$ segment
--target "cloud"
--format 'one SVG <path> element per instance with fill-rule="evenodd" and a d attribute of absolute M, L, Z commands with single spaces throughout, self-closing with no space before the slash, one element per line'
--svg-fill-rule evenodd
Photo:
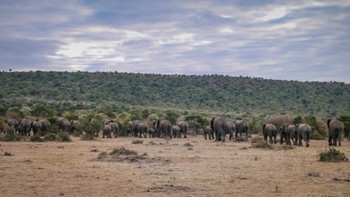
<path fill-rule="evenodd" d="M 350 1 L 325 1 L 303 0 L 285 2 L 270 0 L 256 1 L 228 0 L 208 1 L 186 1 L 179 3 L 178 1 L 146 0 L 141 4 L 137 0 L 123 1 L 68 1 L 64 3 L 60 1 L 32 0 L 27 2 L 5 1 L 0 5 L 0 69 L 8 69 L 9 65 L 19 70 L 82 70 L 93 71 L 100 70 L 149 73 L 180 74 L 218 74 L 245 75 L 277 79 L 318 80 L 339 80 L 349 82 L 348 76 L 350 71 L 347 67 L 349 46 L 350 18 Z"/>

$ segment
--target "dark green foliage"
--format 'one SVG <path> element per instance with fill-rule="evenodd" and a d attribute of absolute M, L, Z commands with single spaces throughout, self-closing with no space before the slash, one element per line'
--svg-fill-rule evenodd
<path fill-rule="evenodd" d="M 35 105 L 31 111 L 32 116 L 41 117 L 50 118 L 48 117 L 53 117 L 55 113 L 56 112 L 52 109 L 49 108 L 51 107 L 44 105 L 46 106 L 42 105 L 36 105 L 36 107 Z"/>
<path fill-rule="evenodd" d="M 32 136 L 30 137 L 30 141 L 35 142 L 45 142 L 45 140 L 39 136 L 37 135 Z"/>
<path fill-rule="evenodd" d="M 319 153 L 318 158 L 319 156 L 319 161 L 330 162 L 335 162 L 348 161 L 348 159 L 345 154 L 334 148 L 331 148 L 327 151 L 323 151 Z"/>
<path fill-rule="evenodd" d="M 310 136 L 312 140 L 324 140 L 324 137 L 321 135 L 316 131 L 312 131 L 311 136 Z"/>
<path fill-rule="evenodd" d="M 71 121 L 72 120 L 79 120 L 79 119 L 78 115 L 71 113 L 65 116 L 66 119 Z"/>
<path fill-rule="evenodd" d="M 293 124 L 298 124 L 303 122 L 302 119 L 302 117 L 300 116 L 298 116 L 294 119 Z"/>
<path fill-rule="evenodd" d="M 164 113 L 166 113 L 166 115 L 165 119 L 169 120 L 173 125 L 175 124 L 177 120 L 180 116 L 179 114 L 172 110 L 168 110 Z"/>
<path fill-rule="evenodd" d="M 345 129 L 344 130 L 344 136 L 349 139 L 350 139 L 350 115 L 341 115 L 340 118 L 344 124 Z"/>
<path fill-rule="evenodd" d="M 162 109 L 179 109 L 183 111 L 205 110 L 224 113 L 228 112 L 242 116 L 253 112 L 257 114 L 308 114 L 318 117 L 327 118 L 339 114 L 347 114 L 350 110 L 350 104 L 348 100 L 350 96 L 350 84 L 335 82 L 307 82 L 272 80 L 267 80 L 260 78 L 223 76 L 219 75 L 205 75 L 201 76 L 141 74 L 102 72 L 91 73 L 85 72 L 2 72 L 0 76 L 0 97 L 1 109 L 20 109 L 24 106 L 30 107 L 33 113 L 39 115 L 41 111 L 34 108 L 48 105 L 50 109 L 54 109 L 57 116 L 66 111 L 72 112 L 83 109 L 92 109 L 105 113 L 109 111 L 116 113 L 131 112 L 130 106 L 143 106 L 149 109 L 153 108 Z M 134 118 L 141 119 L 145 117 L 141 113 Z M 19 110 L 19 116 L 24 117 L 23 111 Z M 45 112 L 44 116 L 49 114 Z"/>
<path fill-rule="evenodd" d="M 10 127 L 7 127 L 5 130 L 5 135 L 1 137 L 0 141 L 4 141 L 8 142 L 13 141 L 20 141 L 23 137 L 17 134 L 15 134 L 15 129 Z"/>
<path fill-rule="evenodd" d="M 93 140 L 95 137 L 96 132 L 100 131 L 102 129 L 103 125 L 102 119 L 101 121 L 96 115 L 95 118 L 90 118 L 94 116 L 89 115 L 84 117 L 80 120 L 79 128 L 78 129 L 83 132 L 84 132 L 82 139 L 87 140 Z"/>

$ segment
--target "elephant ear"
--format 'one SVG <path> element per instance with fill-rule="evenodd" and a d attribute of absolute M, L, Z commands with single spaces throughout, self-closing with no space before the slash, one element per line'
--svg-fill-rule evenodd
<path fill-rule="evenodd" d="M 210 126 L 212 130 L 214 127 L 214 121 L 216 117 L 214 117 L 211 119 L 211 123 Z"/>

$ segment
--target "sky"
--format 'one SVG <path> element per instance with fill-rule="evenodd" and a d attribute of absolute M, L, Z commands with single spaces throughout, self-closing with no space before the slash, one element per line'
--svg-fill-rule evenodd
<path fill-rule="evenodd" d="M 295 0 L 291 1 L 265 0 L 183 0 L 17 0 L 0 0 L 0 70 L 25 71 L 110 71 L 138 73 L 181 74 L 191 75 L 214 74 L 236 76 L 262 77 L 268 79 L 296 80 L 301 81 L 337 81 L 350 83 L 350 0 Z"/>

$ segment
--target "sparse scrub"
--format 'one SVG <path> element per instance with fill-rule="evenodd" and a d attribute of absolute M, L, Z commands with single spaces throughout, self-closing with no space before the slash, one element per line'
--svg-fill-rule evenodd
<path fill-rule="evenodd" d="M 273 149 L 273 146 L 267 142 L 263 140 L 261 140 L 259 139 L 256 143 L 252 143 L 252 147 L 257 148 L 269 149 Z"/>
<path fill-rule="evenodd" d="M 7 127 L 5 130 L 5 135 L 0 138 L 1 141 L 7 141 L 5 142 L 16 141 L 20 141 L 23 137 L 19 135 L 15 134 L 15 129 L 10 127 Z"/>
<path fill-rule="evenodd" d="M 133 139 L 132 144 L 143 144 L 144 141 L 142 140 L 134 140 Z"/>
<path fill-rule="evenodd" d="M 184 146 L 188 147 L 192 147 L 194 146 L 190 143 L 188 142 L 184 144 Z"/>
<path fill-rule="evenodd" d="M 30 141 L 35 142 L 45 142 L 45 140 L 38 135 L 35 135 L 30 137 Z"/>
<path fill-rule="evenodd" d="M 137 155 L 137 152 L 132 150 L 126 149 L 123 147 L 119 148 L 115 148 L 108 154 L 113 155 Z"/>
<path fill-rule="evenodd" d="M 67 132 L 62 132 L 58 134 L 58 137 L 64 142 L 70 142 L 71 141 L 70 137 Z"/>
<path fill-rule="evenodd" d="M 348 161 L 348 159 L 345 154 L 334 148 L 331 148 L 327 151 L 323 151 L 319 153 L 318 158 L 319 156 L 319 161 L 326 162 L 335 162 Z"/>
<path fill-rule="evenodd" d="M 4 156 L 13 156 L 15 155 L 10 152 L 6 152 L 5 151 Z"/>
<path fill-rule="evenodd" d="M 59 138 L 56 134 L 52 133 L 49 133 L 44 136 L 44 140 L 49 141 L 54 141 L 59 139 Z"/>

